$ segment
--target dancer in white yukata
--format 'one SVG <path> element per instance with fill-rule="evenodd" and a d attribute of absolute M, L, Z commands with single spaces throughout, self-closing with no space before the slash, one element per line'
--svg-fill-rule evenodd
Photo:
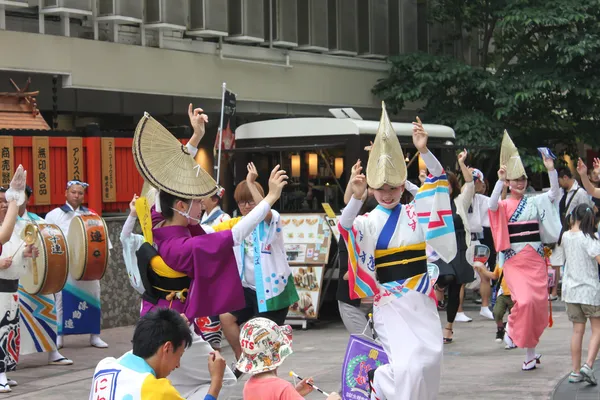
<path fill-rule="evenodd" d="M 382 116 L 367 167 L 367 176 L 359 172 L 351 182 L 353 197 L 343 211 L 339 226 L 340 232 L 348 247 L 350 297 L 355 298 L 374 296 L 374 319 L 375 327 L 390 363 L 369 372 L 371 399 L 416 400 L 436 399 L 439 388 L 443 347 L 441 326 L 427 270 L 426 244 L 447 263 L 456 256 L 456 242 L 446 176 L 440 163 L 427 148 L 428 136 L 420 121 L 413 123 L 413 142 L 431 173 L 410 204 L 403 206 L 400 202 L 407 178 L 407 169 L 400 144 L 383 105 Z M 374 196 L 380 205 L 367 216 L 357 216 L 368 184 L 374 191 Z"/>

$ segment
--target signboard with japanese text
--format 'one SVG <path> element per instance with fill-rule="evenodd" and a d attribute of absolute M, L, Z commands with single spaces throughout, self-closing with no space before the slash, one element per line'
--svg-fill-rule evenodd
<path fill-rule="evenodd" d="M 0 138 L 0 157 L 1 169 L 0 186 L 4 187 L 8 187 L 12 178 L 13 170 L 13 161 L 14 153 L 13 140 L 12 136 L 4 136 Z"/>
<path fill-rule="evenodd" d="M 102 145 L 101 154 L 102 164 L 102 194 L 104 202 L 116 202 L 115 160 L 115 155 L 114 138 L 102 138 L 101 141 Z"/>
<path fill-rule="evenodd" d="M 67 140 L 67 165 L 68 169 L 67 176 L 67 181 L 74 180 L 83 181 L 84 177 L 83 147 L 83 142 L 82 138 L 76 137 L 68 137 Z"/>
<path fill-rule="evenodd" d="M 323 214 L 284 214 L 280 216 L 283 228 L 286 254 L 290 265 L 324 265 L 328 263 L 332 232 Z"/>
<path fill-rule="evenodd" d="M 37 136 L 32 138 L 33 179 L 33 193 L 36 205 L 47 205 L 51 204 L 51 199 L 50 190 L 51 186 L 50 179 L 50 153 L 49 138 L 47 137 Z"/>

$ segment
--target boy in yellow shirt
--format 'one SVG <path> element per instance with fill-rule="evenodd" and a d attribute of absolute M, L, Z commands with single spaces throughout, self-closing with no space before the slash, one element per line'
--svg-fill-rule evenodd
<path fill-rule="evenodd" d="M 479 273 L 493 280 L 498 280 L 494 290 L 497 292 L 496 302 L 493 309 L 494 318 L 497 325 L 496 342 L 501 343 L 504 337 L 506 324 L 503 322 L 503 318 L 507 311 L 510 313 L 514 303 L 511 297 L 510 291 L 503 277 L 503 262 L 501 254 L 493 272 L 481 267 L 481 265 L 475 264 L 474 267 Z M 505 349 L 512 349 L 517 347 L 513 345 L 513 346 L 506 345 Z"/>

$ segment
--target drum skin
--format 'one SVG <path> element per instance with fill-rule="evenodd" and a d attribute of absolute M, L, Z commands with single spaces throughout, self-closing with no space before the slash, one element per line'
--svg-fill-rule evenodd
<path fill-rule="evenodd" d="M 93 214 L 75 216 L 70 225 L 67 239 L 69 248 L 69 273 L 73 279 L 86 281 L 97 280 L 101 279 L 104 275 L 108 266 L 109 254 L 109 246 L 107 238 L 108 230 L 104 221 L 100 216 Z"/>
<path fill-rule="evenodd" d="M 38 275 L 37 284 L 35 283 L 33 273 L 21 277 L 20 282 L 26 292 L 35 295 L 40 294 L 44 295 L 58 293 L 64 288 L 67 278 L 69 266 L 69 251 L 66 239 L 62 231 L 57 225 L 44 223 L 37 223 L 38 231 L 37 237 L 34 245 L 39 249 L 39 255 L 32 263 L 33 267 L 37 269 Z"/>

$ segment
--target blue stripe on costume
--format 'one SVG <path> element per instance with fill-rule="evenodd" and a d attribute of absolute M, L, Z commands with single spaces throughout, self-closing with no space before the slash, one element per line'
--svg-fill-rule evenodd
<path fill-rule="evenodd" d="M 384 226 L 378 238 L 376 248 L 378 250 L 383 250 L 388 249 L 389 244 L 396 230 L 402 207 L 399 203 L 393 210 L 387 210 L 389 213 L 389 217 Z"/>
<path fill-rule="evenodd" d="M 262 265 L 261 261 L 262 255 L 262 242 L 265 238 L 264 227 L 265 224 L 263 220 L 253 231 L 252 238 L 254 242 L 253 246 L 254 256 L 253 254 L 255 281 L 256 293 L 259 312 L 268 312 L 266 301 L 265 291 L 263 277 Z"/>
<path fill-rule="evenodd" d="M 352 253 L 353 257 L 353 261 L 351 267 L 356 277 L 355 281 L 355 285 L 365 294 L 365 297 L 369 297 L 374 295 L 374 287 L 372 288 L 358 276 L 358 271 L 359 255 L 357 251 L 356 237 L 354 233 L 353 229 L 347 230 L 348 234 L 348 241 L 350 245 L 347 250 Z"/>
<path fill-rule="evenodd" d="M 445 227 L 439 227 L 435 229 L 428 229 L 426 235 L 426 240 L 430 240 L 448 234 L 454 234 L 455 230 L 454 231 L 453 219 L 452 215 L 448 215 L 441 217 L 445 224 Z"/>

